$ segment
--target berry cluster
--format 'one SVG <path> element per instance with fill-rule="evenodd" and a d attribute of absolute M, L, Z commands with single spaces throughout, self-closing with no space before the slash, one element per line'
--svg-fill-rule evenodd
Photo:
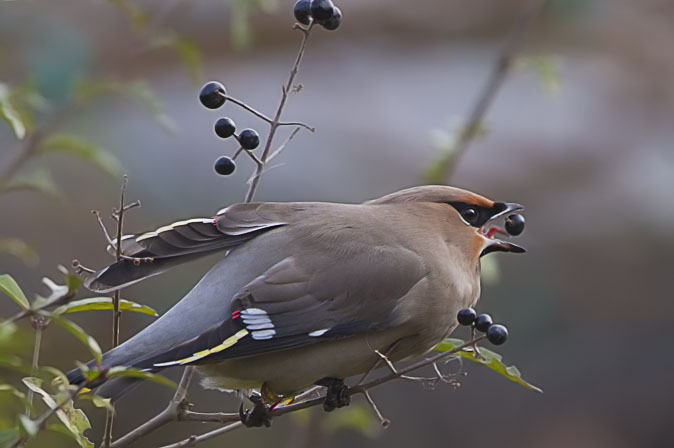
<path fill-rule="evenodd" d="M 228 138 L 233 136 L 238 142 L 241 148 L 247 151 L 251 151 L 257 148 L 260 142 L 259 134 L 253 129 L 245 129 L 236 134 L 236 126 L 233 120 L 228 117 L 222 117 L 216 121 L 214 128 L 216 135 L 224 139 Z M 226 89 L 221 83 L 213 81 L 204 85 L 199 94 L 200 102 L 207 108 L 212 109 L 216 109 L 222 106 L 226 101 Z M 228 175 L 234 172 L 236 166 L 233 157 L 222 156 L 215 161 L 215 171 L 219 174 L 224 175 Z"/>
<path fill-rule="evenodd" d="M 278 121 L 284 106 L 286 97 L 290 89 L 298 67 L 304 53 L 306 41 L 315 22 L 328 30 L 336 30 L 341 24 L 342 14 L 341 10 L 333 4 L 332 0 L 298 0 L 294 6 L 294 15 L 299 23 L 308 26 L 305 28 L 295 23 L 295 27 L 303 32 L 304 36 L 303 42 L 288 82 L 283 91 L 284 98 L 281 102 L 275 119 L 271 119 L 242 102 L 228 95 L 224 85 L 220 82 L 212 81 L 205 84 L 199 92 L 199 98 L 202 105 L 207 108 L 215 110 L 223 106 L 228 100 L 232 103 L 247 110 L 268 123 L 271 127 L 269 139 L 273 137 L 275 129 L 279 126 L 291 126 L 303 127 L 313 132 L 315 130 L 304 123 L 294 122 L 282 122 Z M 267 154 L 271 140 L 267 140 L 262 158 L 258 158 L 253 152 L 260 144 L 260 138 L 258 132 L 253 129 L 243 129 L 237 134 L 237 129 L 233 120 L 228 117 L 221 117 L 215 122 L 214 129 L 216 135 L 224 139 L 232 137 L 238 142 L 240 148 L 232 157 L 222 156 L 216 160 L 214 168 L 217 173 L 223 175 L 232 174 L 236 168 L 235 160 L 242 151 L 247 155 L 258 165 L 257 172 L 261 172 L 266 162 Z"/>
<path fill-rule="evenodd" d="M 472 308 L 466 308 L 459 311 L 457 315 L 457 319 L 460 325 L 466 326 L 470 326 L 476 330 L 482 332 L 486 332 L 487 339 L 494 345 L 500 345 L 506 342 L 508 335 L 508 331 L 506 327 L 502 325 L 493 323 L 492 317 L 488 314 L 483 314 L 477 315 L 476 311 Z"/>
<path fill-rule="evenodd" d="M 342 13 L 340 8 L 336 7 L 331 0 L 299 0 L 295 3 L 293 12 L 295 17 L 298 22 L 304 25 L 309 25 L 314 21 L 320 25 L 325 29 L 330 31 L 335 30 L 340 26 L 342 18 Z"/>

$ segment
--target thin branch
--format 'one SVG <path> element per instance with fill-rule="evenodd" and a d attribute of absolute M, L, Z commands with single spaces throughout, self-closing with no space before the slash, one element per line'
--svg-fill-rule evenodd
<path fill-rule="evenodd" d="M 239 421 L 206 433 L 199 436 L 193 435 L 186 439 L 182 441 L 172 444 L 163 446 L 160 448 L 178 448 L 190 446 L 194 446 L 199 443 L 229 432 L 243 427 L 243 424 Z"/>
<path fill-rule="evenodd" d="M 240 417 L 239 413 L 226 413 L 222 412 L 212 413 L 196 412 L 185 410 L 180 415 L 178 419 L 180 421 L 194 421 L 208 423 L 226 423 L 240 421 Z"/>
<path fill-rule="evenodd" d="M 115 243 L 109 233 L 100 215 L 100 212 L 96 210 L 92 210 L 92 214 L 94 214 L 96 218 L 98 223 L 101 228 L 107 243 L 109 247 L 115 249 Z"/>
<path fill-rule="evenodd" d="M 244 151 L 256 164 L 259 167 L 263 167 L 264 165 L 264 163 L 251 151 Z"/>
<path fill-rule="evenodd" d="M 373 411 L 380 421 L 382 428 L 388 428 L 391 422 L 390 420 L 384 417 L 374 401 L 368 391 L 364 391 L 364 395 L 368 403 L 371 407 Z"/>
<path fill-rule="evenodd" d="M 273 124 L 273 120 L 244 102 L 218 91 L 219 95 L 226 100 L 231 102 L 237 105 L 251 113 L 269 124 Z"/>
<path fill-rule="evenodd" d="M 448 178 L 455 167 L 459 158 L 465 153 L 469 145 L 478 133 L 485 115 L 509 72 L 518 50 L 522 43 L 525 33 L 530 27 L 534 20 L 541 12 L 548 0 L 530 0 L 529 4 L 524 7 L 519 17 L 513 25 L 497 58 L 486 83 L 480 92 L 469 114 L 469 118 L 461 130 L 458 140 L 452 151 L 442 163 L 442 179 Z"/>
<path fill-rule="evenodd" d="M 31 368 L 32 375 L 34 375 L 37 370 L 38 366 L 40 349 L 41 345 L 42 334 L 44 327 L 39 321 L 35 327 L 35 336 L 34 349 Z M 25 415 L 30 418 L 31 414 L 31 407 L 33 403 L 34 393 L 33 389 L 29 389 L 27 396 L 27 404 L 25 410 Z"/>
<path fill-rule="evenodd" d="M 288 137 L 275 151 L 270 154 L 267 160 L 268 163 L 272 160 L 282 152 L 290 141 L 291 141 L 300 130 L 299 126 L 293 130 L 293 131 Z"/>
<path fill-rule="evenodd" d="M 155 416 L 117 440 L 111 444 L 111 448 L 119 448 L 127 446 L 165 425 L 174 421 L 179 421 L 182 414 L 189 406 L 186 397 L 188 388 L 194 373 L 194 366 L 187 366 L 183 371 L 178 387 L 172 398 L 165 409 Z"/>
<path fill-rule="evenodd" d="M 287 83 L 282 89 L 282 96 L 274 118 L 271 123 L 269 134 L 266 141 L 262 155 L 260 158 L 263 164 L 262 166 L 258 165 L 254 174 L 245 198 L 245 202 L 252 202 L 257 191 L 265 163 L 268 161 L 272 142 L 280 123 L 280 119 L 288 98 L 288 92 L 290 91 L 306 50 L 307 42 L 313 26 L 313 21 L 307 29 L 297 26 L 295 27 L 302 31 L 303 37 L 294 65 L 291 69 Z"/>
<path fill-rule="evenodd" d="M 125 211 L 141 204 L 133 205 L 132 203 L 128 209 L 125 203 L 125 198 L 128 181 L 126 174 L 123 179 L 120 196 L 119 208 L 116 212 L 117 217 L 117 229 L 116 240 L 114 244 L 116 261 L 119 262 L 122 258 L 121 245 L 123 230 L 123 224 Z M 119 307 L 120 297 L 120 290 L 116 290 L 113 295 L 112 302 L 113 306 L 112 315 L 112 348 L 117 347 L 120 342 L 120 333 L 121 311 Z M 108 409 L 106 413 L 103 442 L 102 446 L 107 448 L 111 446 L 112 442 L 112 433 L 115 414 L 114 409 Z M 101 227 L 105 228 L 101 221 Z M 100 220 L 98 213 L 97 216 Z"/>

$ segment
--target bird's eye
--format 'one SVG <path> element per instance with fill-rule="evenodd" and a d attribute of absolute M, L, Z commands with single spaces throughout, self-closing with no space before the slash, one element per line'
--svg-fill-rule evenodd
<path fill-rule="evenodd" d="M 467 207 L 462 210 L 461 213 L 462 218 L 467 222 L 471 224 L 474 224 L 477 220 L 479 216 L 479 215 L 476 209 L 472 207 Z"/>

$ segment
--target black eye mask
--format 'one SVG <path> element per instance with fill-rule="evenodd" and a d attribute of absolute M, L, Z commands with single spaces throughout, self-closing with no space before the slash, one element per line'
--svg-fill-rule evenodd
<path fill-rule="evenodd" d="M 487 208 L 463 202 L 452 202 L 448 204 L 457 210 L 465 222 L 474 227 L 481 227 L 491 218 L 495 215 L 502 212 L 506 209 L 506 204 L 497 201 L 491 208 Z"/>

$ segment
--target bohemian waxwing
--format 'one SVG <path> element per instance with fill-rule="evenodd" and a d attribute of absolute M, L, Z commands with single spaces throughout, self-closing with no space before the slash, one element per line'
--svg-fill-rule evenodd
<path fill-rule="evenodd" d="M 266 396 L 290 396 L 317 384 L 342 384 L 344 378 L 368 371 L 381 359 L 374 351 L 387 352 L 392 362 L 427 352 L 456 328 L 458 310 L 475 305 L 480 293 L 480 256 L 495 251 L 522 253 L 524 248 L 494 238 L 494 233 L 504 233 L 495 220 L 523 207 L 517 204 L 497 202 L 465 190 L 444 186 L 423 186 L 400 191 L 359 205 L 328 203 L 261 203 L 235 204 L 219 211 L 215 217 L 180 221 L 144 234 L 123 237 L 122 252 L 129 257 L 111 265 L 88 278 L 84 284 L 93 291 L 107 293 L 164 272 L 171 267 L 221 250 L 225 255 L 180 302 L 144 330 L 102 356 L 102 367 L 127 366 L 155 372 L 169 366 L 197 364 L 206 388 L 245 390 L 265 388 Z M 126 378 L 107 381 L 97 393 L 116 399 L 137 381 Z M 77 385 L 85 380 L 78 368 L 68 373 L 69 382 Z"/>

